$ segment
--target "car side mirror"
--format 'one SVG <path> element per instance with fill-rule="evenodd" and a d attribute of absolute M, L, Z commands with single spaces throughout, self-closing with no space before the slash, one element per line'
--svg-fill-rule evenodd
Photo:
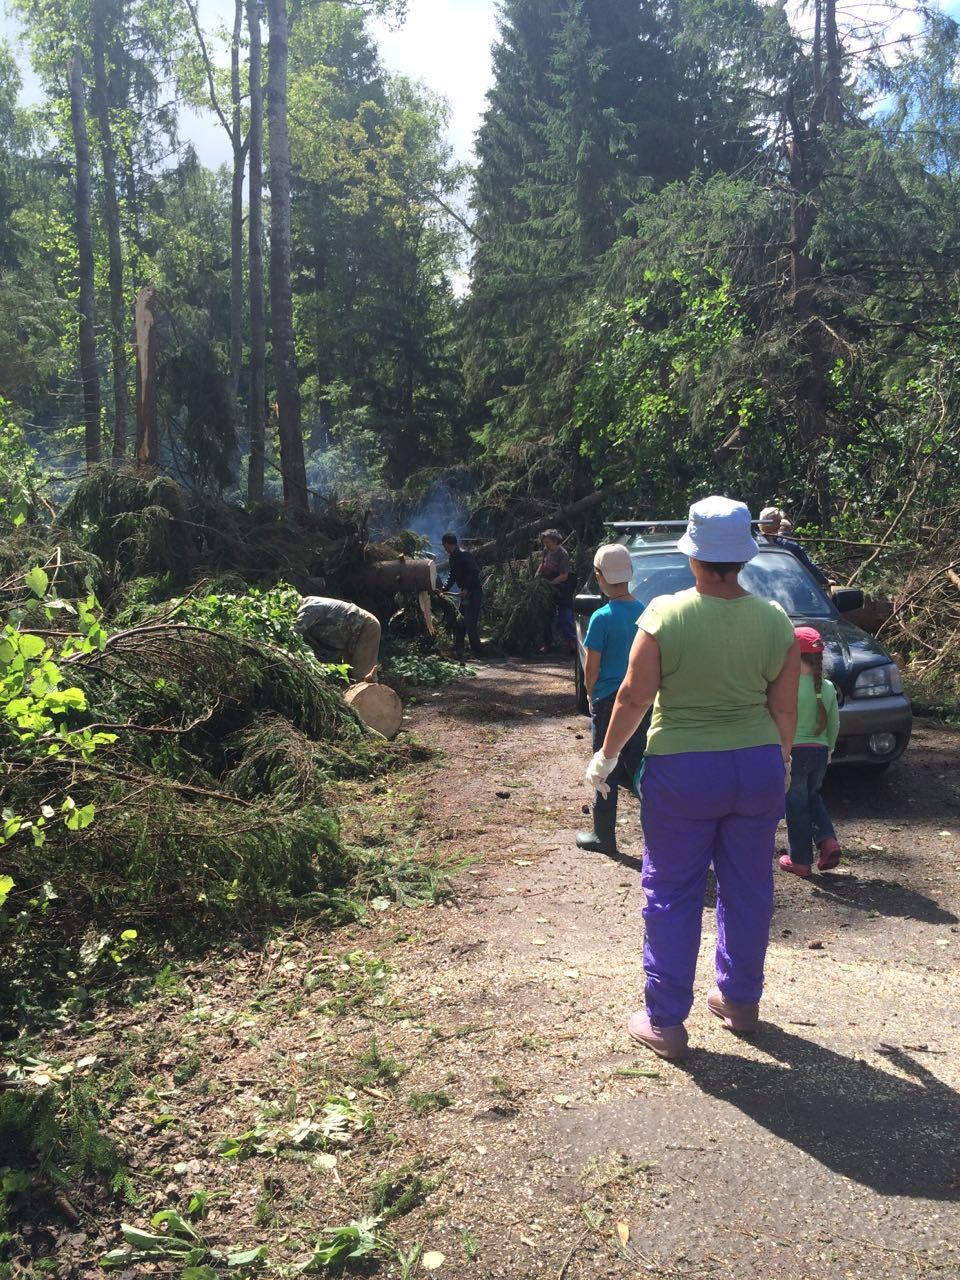
<path fill-rule="evenodd" d="M 833 602 L 838 611 L 842 614 L 864 608 L 864 594 L 862 590 L 855 588 L 838 588 L 833 590 L 832 595 Z"/>
<path fill-rule="evenodd" d="M 591 615 L 601 607 L 602 601 L 600 595 L 588 594 L 577 594 L 574 600 L 574 611 L 579 615 Z"/>

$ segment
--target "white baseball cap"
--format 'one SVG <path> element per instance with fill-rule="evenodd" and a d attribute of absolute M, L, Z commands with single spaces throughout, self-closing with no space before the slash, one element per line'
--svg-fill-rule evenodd
<path fill-rule="evenodd" d="M 626 547 L 621 544 L 609 544 L 598 548 L 594 558 L 594 568 L 601 573 L 606 581 L 611 585 L 629 583 L 634 575 L 632 559 Z"/>
<path fill-rule="evenodd" d="M 751 532 L 751 516 L 748 508 L 744 503 L 720 496 L 710 496 L 695 503 L 690 507 L 687 530 L 677 543 L 678 549 L 685 555 L 709 563 L 745 563 L 758 555 L 759 547 Z"/>

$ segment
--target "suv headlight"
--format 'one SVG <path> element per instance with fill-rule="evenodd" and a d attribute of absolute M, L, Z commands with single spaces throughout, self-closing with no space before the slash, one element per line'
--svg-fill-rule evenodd
<path fill-rule="evenodd" d="M 855 680 L 852 693 L 854 697 L 879 697 L 902 693 L 903 687 L 899 670 L 893 662 L 888 664 L 870 668 L 860 673 Z"/>

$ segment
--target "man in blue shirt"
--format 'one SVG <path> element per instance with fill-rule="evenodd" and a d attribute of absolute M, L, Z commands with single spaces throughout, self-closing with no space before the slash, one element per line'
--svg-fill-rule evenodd
<path fill-rule="evenodd" d="M 623 544 L 612 544 L 599 548 L 594 559 L 594 567 L 600 590 L 609 600 L 591 616 L 584 643 L 586 651 L 584 679 L 591 705 L 592 739 L 595 752 L 602 747 L 617 693 L 627 671 L 630 652 L 637 633 L 637 621 L 646 608 L 630 592 L 633 569 L 631 557 Z M 632 790 L 644 753 L 649 713 L 622 752 L 617 768 L 607 780 L 608 795 L 596 791 L 593 806 L 593 830 L 577 832 L 576 845 L 582 849 L 612 855 L 617 853 L 616 828 L 618 786 L 623 785 Z"/>

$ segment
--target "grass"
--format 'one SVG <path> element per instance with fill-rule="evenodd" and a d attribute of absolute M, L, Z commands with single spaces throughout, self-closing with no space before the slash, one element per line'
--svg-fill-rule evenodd
<path fill-rule="evenodd" d="M 361 1087 L 378 1084 L 394 1085 L 410 1070 L 409 1066 L 382 1052 L 375 1036 L 371 1038 L 370 1047 L 357 1058 L 358 1065 L 364 1069 L 356 1078 L 355 1083 Z"/>
<path fill-rule="evenodd" d="M 199 1072 L 201 1065 L 201 1059 L 199 1055 L 193 1054 L 175 1067 L 173 1073 L 173 1081 L 175 1085 L 180 1086 L 190 1081 Z"/>
<path fill-rule="evenodd" d="M 381 1004 L 385 1003 L 385 993 L 391 971 L 389 964 L 382 958 L 357 950 L 342 955 L 334 964 L 328 963 L 308 971 L 304 980 L 305 990 L 311 992 L 322 988 L 332 991 L 329 999 L 321 1006 L 322 1012 L 334 1015 L 343 1015 L 374 1000 Z"/>
<path fill-rule="evenodd" d="M 368 1198 L 369 1212 L 384 1222 L 408 1213 L 423 1203 L 437 1185 L 437 1180 L 422 1176 L 419 1165 L 408 1165 L 383 1172 L 374 1182 Z"/>
<path fill-rule="evenodd" d="M 435 1111 L 451 1107 L 454 1101 L 445 1091 L 426 1091 L 424 1092 L 413 1092 L 409 1095 L 408 1102 L 410 1109 L 414 1115 L 422 1116 Z"/>

